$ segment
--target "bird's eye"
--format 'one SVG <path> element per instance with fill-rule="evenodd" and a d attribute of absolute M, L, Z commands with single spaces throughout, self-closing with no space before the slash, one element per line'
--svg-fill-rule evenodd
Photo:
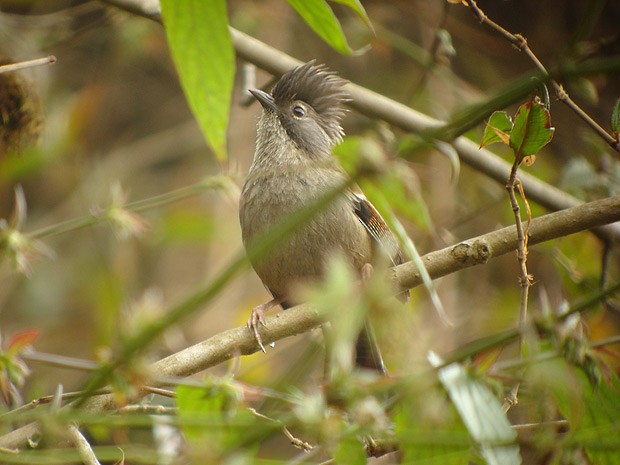
<path fill-rule="evenodd" d="M 304 107 L 300 105 L 295 105 L 292 110 L 295 117 L 300 118 L 306 115 L 306 111 Z"/>

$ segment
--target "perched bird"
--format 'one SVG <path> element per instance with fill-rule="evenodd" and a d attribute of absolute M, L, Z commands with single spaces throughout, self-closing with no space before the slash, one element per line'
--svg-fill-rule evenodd
<path fill-rule="evenodd" d="M 312 61 L 287 71 L 281 78 L 270 93 L 254 89 L 250 91 L 264 108 L 258 122 L 255 154 L 240 196 L 240 220 L 243 242 L 245 247 L 279 221 L 346 182 L 347 176 L 331 153 L 332 147 L 341 141 L 344 134 L 340 121 L 344 113 L 342 103 L 349 100 L 343 86 L 347 83 L 324 66 Z M 254 308 L 248 323 L 260 346 L 264 350 L 258 330 L 259 324 L 264 324 L 264 312 L 279 304 L 285 309 L 298 302 L 291 302 L 289 292 L 293 284 L 321 278 L 330 255 L 337 253 L 344 257 L 363 275 L 369 270 L 380 249 L 386 253 L 394 265 L 402 263 L 403 259 L 396 239 L 378 212 L 357 187 L 346 191 L 278 245 L 265 257 L 252 263 L 254 269 L 273 297 L 271 301 Z M 386 373 L 385 367 L 368 322 L 359 336 L 356 347 L 356 365 Z"/>

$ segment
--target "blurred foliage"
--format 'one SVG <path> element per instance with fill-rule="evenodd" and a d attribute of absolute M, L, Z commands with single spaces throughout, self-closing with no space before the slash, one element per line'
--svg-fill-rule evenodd
<path fill-rule="evenodd" d="M 228 147 L 228 162 L 213 156 L 186 102 L 162 26 L 97 2 L 81 0 L 0 0 L 0 54 L 3 64 L 53 54 L 57 64 L 0 75 L 0 286 L 0 388 L 4 396 L 0 432 L 6 433 L 27 421 L 39 420 L 44 427 L 42 447 L 15 454 L 0 453 L 2 463 L 67 463 L 81 460 L 76 450 L 55 448 L 67 423 L 79 420 L 99 459 L 111 463 L 287 463 L 292 460 L 352 464 L 399 449 L 403 463 L 492 463 L 472 425 L 478 413 L 492 416 L 479 420 L 487 427 L 497 418 L 482 406 L 489 395 L 500 402 L 519 383 L 519 403 L 508 412 L 523 464 L 619 463 L 618 345 L 620 300 L 613 294 L 567 318 L 566 308 L 597 293 L 603 283 L 617 283 L 620 265 L 618 249 L 586 232 L 529 248 L 528 268 L 536 280 L 530 296 L 526 358 L 520 359 L 516 331 L 520 301 L 518 261 L 511 254 L 433 283 L 454 328 L 442 324 L 425 289 L 413 289 L 410 304 L 398 304 L 378 274 L 360 291 L 344 263 L 334 262 L 324 284 L 300 291 L 333 318 L 332 371 L 323 375 L 323 336 L 317 331 L 278 342 L 273 349 L 210 369 L 207 378 L 175 379 L 179 389 L 144 398 L 140 389 L 151 362 L 246 321 L 250 308 L 270 298 L 242 256 L 237 214 L 238 187 L 253 155 L 257 106 L 246 106 L 246 87 L 267 86 L 271 77 L 259 71 L 256 83 L 235 80 L 227 137 L 214 144 Z M 422 254 L 510 224 L 514 221 L 504 186 L 458 162 L 449 144 L 431 139 L 439 134 L 444 142 L 461 134 L 481 144 L 486 122 L 495 110 L 513 115 L 541 91 L 531 61 L 477 21 L 464 5 L 435 0 L 302 2 L 229 0 L 226 5 L 230 24 L 302 60 L 317 59 L 348 79 L 447 122 L 438 134 L 406 134 L 351 111 L 343 121 L 348 137 L 335 152 L 348 172 L 363 172 L 362 187 L 379 192 Z M 618 134 L 620 3 L 600 0 L 478 1 L 484 12 L 508 30 L 521 33 L 547 68 L 556 71 L 574 100 L 611 134 Z M 555 132 L 549 145 L 538 144 L 536 164 L 520 168 L 584 201 L 615 195 L 620 191 L 619 157 L 551 94 L 548 103 Z M 374 322 L 391 378 L 353 371 L 347 362 L 355 331 L 366 314 Z M 105 416 L 58 408 L 61 394 L 81 388 L 110 382 L 123 409 Z M 459 386 L 442 381 L 426 357 L 431 350 L 457 365 Z M 213 61 L 185 59 L 196 83 L 213 71 Z M 328 8 L 331 22 L 299 16 L 292 6 Z M 214 32 L 197 24 L 193 35 L 170 45 L 173 54 L 188 52 L 182 45 Z M 98 382 L 93 383 L 92 366 L 53 356 L 99 361 Z M 330 46 L 312 31 L 321 26 L 337 32 Z M 490 147 L 511 163 L 513 152 L 500 144 Z M 29 344 L 51 359 L 29 359 Z M 362 48 L 371 45 L 363 54 L 344 56 L 335 52 Z M 497 128 L 510 139 L 506 117 Z M 454 388 L 470 394 L 455 401 Z M 534 216 L 546 213 L 530 201 Z"/>

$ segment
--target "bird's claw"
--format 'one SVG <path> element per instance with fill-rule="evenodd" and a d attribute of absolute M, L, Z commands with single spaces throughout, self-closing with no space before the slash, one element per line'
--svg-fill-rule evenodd
<path fill-rule="evenodd" d="M 259 324 L 266 327 L 265 318 L 265 305 L 259 305 L 253 309 L 247 323 L 247 327 L 251 330 L 254 336 L 256 341 L 263 353 L 267 352 L 265 348 L 258 330 Z"/>
<path fill-rule="evenodd" d="M 248 320 L 247 326 L 253 334 L 257 343 L 262 351 L 266 352 L 265 348 L 258 330 L 259 325 L 266 327 L 265 313 L 271 308 L 280 304 L 285 299 L 281 296 L 275 298 L 268 302 L 254 307 Z"/>

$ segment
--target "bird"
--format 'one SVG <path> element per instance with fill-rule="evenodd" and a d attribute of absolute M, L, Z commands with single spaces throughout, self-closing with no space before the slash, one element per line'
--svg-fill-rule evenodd
<path fill-rule="evenodd" d="M 248 90 L 263 107 L 258 121 L 255 153 L 240 195 L 239 216 L 243 243 L 246 248 L 279 221 L 347 182 L 349 178 L 332 153 L 332 148 L 343 140 L 344 132 L 340 122 L 345 113 L 343 104 L 351 100 L 345 89 L 347 82 L 325 66 L 313 60 L 288 70 L 277 82 L 270 93 L 259 89 Z M 354 183 L 312 218 L 275 246 L 266 256 L 252 260 L 252 267 L 274 299 L 254 308 L 247 323 L 261 349 L 265 351 L 258 329 L 265 321 L 265 312 L 278 304 L 285 310 L 298 302 L 291 301 L 291 287 L 300 282 L 310 282 L 322 278 L 330 257 L 339 253 L 362 277 L 368 276 L 378 253 L 385 253 L 394 266 L 404 261 L 397 239 L 377 210 Z M 355 365 L 369 369 L 388 374 L 370 322 L 366 321 L 356 343 Z M 400 299 L 408 300 L 408 291 Z"/>

